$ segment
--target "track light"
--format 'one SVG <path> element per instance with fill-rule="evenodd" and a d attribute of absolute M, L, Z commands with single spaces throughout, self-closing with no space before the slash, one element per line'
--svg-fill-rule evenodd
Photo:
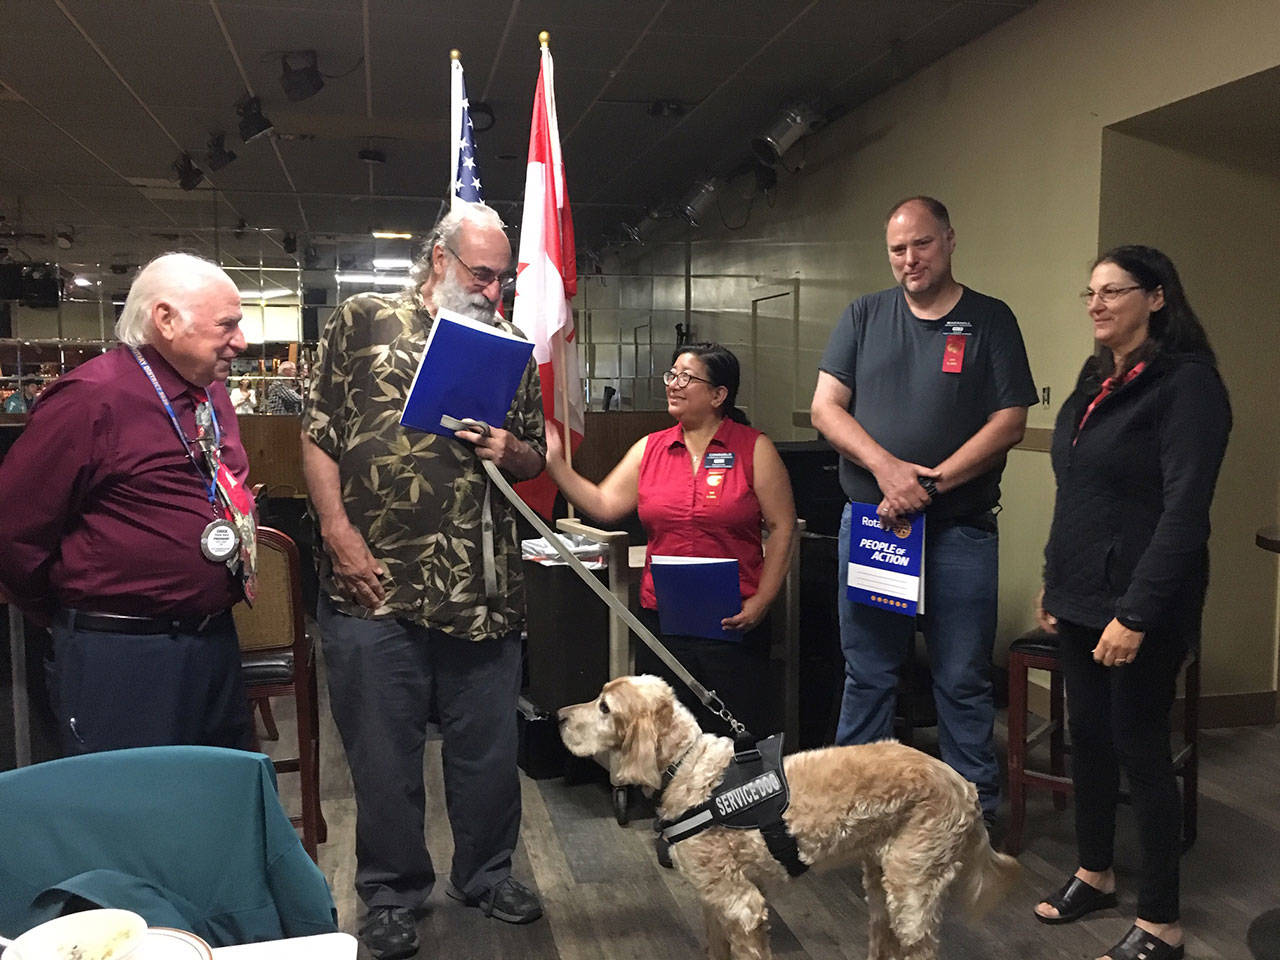
<path fill-rule="evenodd" d="M 183 191 L 193 191 L 204 179 L 204 173 L 195 164 L 189 153 L 183 153 L 172 165 L 177 175 L 179 185 Z"/>
<path fill-rule="evenodd" d="M 623 238 L 635 243 L 644 244 L 652 235 L 664 218 L 652 209 L 638 222 L 634 224 L 623 222 L 620 226 Z M 671 214 L 667 214 L 668 219 Z"/>
<path fill-rule="evenodd" d="M 707 178 L 696 181 L 679 206 L 679 212 L 688 222 L 692 227 L 698 227 L 714 201 L 714 194 L 719 185 L 715 178 Z"/>
<path fill-rule="evenodd" d="M 236 113 L 240 116 L 239 131 L 242 142 L 247 143 L 273 130 L 273 123 L 263 115 L 259 98 L 247 96 L 236 104 Z"/>
<path fill-rule="evenodd" d="M 287 99 L 294 102 L 303 101 L 319 92 L 324 86 L 324 81 L 318 69 L 316 51 L 312 50 L 285 53 L 282 57 L 282 67 L 283 71 L 280 82 Z"/>
<path fill-rule="evenodd" d="M 225 133 L 214 133 L 210 137 L 205 158 L 206 168 L 211 172 L 215 172 L 221 169 L 237 158 L 235 153 L 225 148 Z"/>
<path fill-rule="evenodd" d="M 813 107 L 807 104 L 800 103 L 787 106 L 762 135 L 752 139 L 751 148 L 762 163 L 771 166 L 776 165 L 791 146 L 804 136 L 822 124 L 823 118 Z"/>

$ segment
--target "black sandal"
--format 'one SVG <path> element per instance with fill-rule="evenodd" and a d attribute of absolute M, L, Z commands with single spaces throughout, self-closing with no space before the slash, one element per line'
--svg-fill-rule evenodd
<path fill-rule="evenodd" d="M 1072 922 L 1092 912 L 1117 906 L 1118 901 L 1115 892 L 1105 893 L 1073 875 L 1059 890 L 1041 901 L 1058 910 L 1058 917 L 1046 917 L 1038 911 L 1033 911 L 1040 922 L 1051 925 Z"/>
<path fill-rule="evenodd" d="M 1185 951 L 1183 945 L 1173 946 L 1142 929 L 1135 924 L 1118 943 L 1107 951 L 1105 955 L 1114 960 L 1182 960 Z"/>

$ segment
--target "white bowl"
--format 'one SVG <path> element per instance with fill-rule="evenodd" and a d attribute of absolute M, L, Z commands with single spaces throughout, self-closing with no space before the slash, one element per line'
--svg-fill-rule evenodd
<path fill-rule="evenodd" d="M 3 960 L 126 960 L 134 955 L 146 937 L 147 925 L 142 917 L 130 911 L 114 909 L 98 909 L 71 914 L 40 924 L 18 937 L 3 955 Z"/>

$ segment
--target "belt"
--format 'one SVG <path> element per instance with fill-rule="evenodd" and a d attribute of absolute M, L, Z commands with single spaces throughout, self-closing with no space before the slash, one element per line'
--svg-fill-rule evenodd
<path fill-rule="evenodd" d="M 143 635 L 173 634 L 196 635 L 227 629 L 232 623 L 231 610 L 225 610 L 202 616 L 157 618 L 88 612 L 68 609 L 59 613 L 57 622 L 74 630 Z"/>
<path fill-rule="evenodd" d="M 935 522 L 934 530 L 944 526 L 954 526 L 959 525 L 977 528 L 989 533 L 997 533 L 998 529 L 995 510 L 988 510 L 980 513 L 948 518 Z"/>

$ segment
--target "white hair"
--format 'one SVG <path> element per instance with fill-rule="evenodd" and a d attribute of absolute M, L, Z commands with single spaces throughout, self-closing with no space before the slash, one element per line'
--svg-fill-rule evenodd
<path fill-rule="evenodd" d="M 115 325 L 115 335 L 122 343 L 133 346 L 141 346 L 149 342 L 153 332 L 151 316 L 154 306 L 161 301 L 174 301 L 185 306 L 192 293 L 219 279 L 231 282 L 219 266 L 210 260 L 187 253 L 167 253 L 155 258 L 142 267 L 131 286 L 121 313 Z"/>
<path fill-rule="evenodd" d="M 437 221 L 417 260 L 410 269 L 410 275 L 415 286 L 423 284 L 431 274 L 433 252 L 436 245 L 456 246 L 454 241 L 465 225 L 486 229 L 505 230 L 505 224 L 494 209 L 482 203 L 459 203 Z"/>

